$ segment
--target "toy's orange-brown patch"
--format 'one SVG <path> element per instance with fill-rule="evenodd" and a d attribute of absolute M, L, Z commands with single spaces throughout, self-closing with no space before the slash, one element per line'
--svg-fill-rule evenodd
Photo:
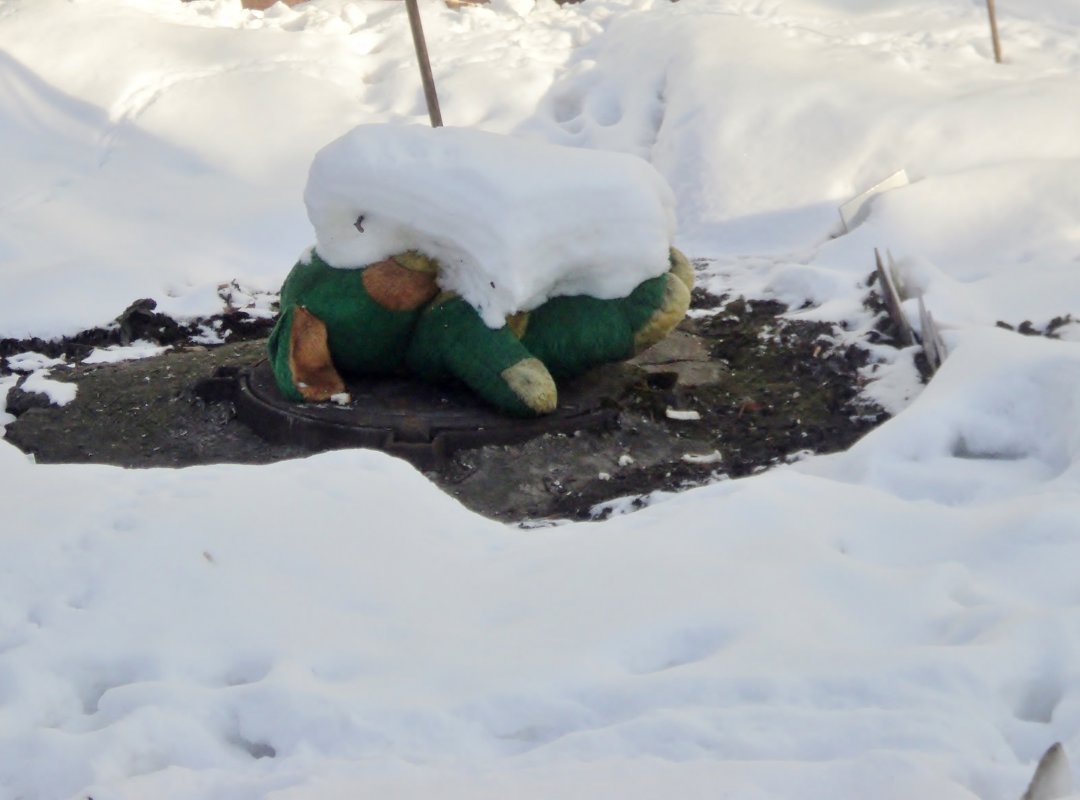
<path fill-rule="evenodd" d="M 372 299 L 385 308 L 395 311 L 405 311 L 414 310 L 430 301 L 439 291 L 433 275 L 406 268 L 392 259 L 387 260 L 362 269 L 361 277 L 365 288 Z"/>
<path fill-rule="evenodd" d="M 334 395 L 345 392 L 345 384 L 332 362 L 329 350 L 325 323 L 301 305 L 294 309 L 289 346 L 289 365 L 296 387 L 306 401 L 319 402 L 328 400 Z"/>
<path fill-rule="evenodd" d="M 506 317 L 506 325 L 514 336 L 519 340 L 523 338 L 527 330 L 530 316 L 529 312 L 520 312 Z"/>

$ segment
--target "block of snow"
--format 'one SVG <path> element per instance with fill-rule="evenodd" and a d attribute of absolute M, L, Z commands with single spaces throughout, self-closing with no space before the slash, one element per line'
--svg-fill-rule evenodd
<path fill-rule="evenodd" d="M 7 357 L 7 365 L 12 371 L 27 373 L 43 369 L 48 369 L 59 366 L 66 366 L 66 361 L 64 357 L 52 358 L 44 354 L 32 351 L 16 354 Z"/>
<path fill-rule="evenodd" d="M 62 406 L 66 405 L 75 399 L 77 392 L 77 387 L 75 383 L 57 381 L 50 378 L 48 369 L 39 369 L 29 375 L 21 386 L 22 390 L 29 393 L 37 393 L 45 395 L 53 405 Z"/>
<path fill-rule="evenodd" d="M 321 257 L 334 267 L 357 268 L 407 250 L 417 250 L 440 261 L 440 286 L 470 301 L 490 327 L 500 327 L 508 314 L 534 308 L 552 296 L 585 294 L 605 299 L 627 296 L 639 283 L 668 270 L 668 250 L 675 232 L 674 198 L 665 181 L 649 163 L 630 155 L 558 146 L 473 130 L 390 125 L 367 125 L 356 128 L 318 152 L 311 167 L 304 197 Z"/>

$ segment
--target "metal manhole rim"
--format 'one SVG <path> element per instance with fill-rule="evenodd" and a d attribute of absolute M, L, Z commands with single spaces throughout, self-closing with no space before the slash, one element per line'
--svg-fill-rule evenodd
<path fill-rule="evenodd" d="M 269 365 L 265 360 L 230 375 L 232 396 L 238 418 L 265 439 L 281 444 L 294 444 L 315 451 L 357 447 L 374 448 L 404 458 L 423 470 L 437 465 L 459 450 L 494 445 L 515 445 L 546 434 L 570 434 L 583 430 L 609 429 L 615 425 L 618 414 L 616 404 L 602 394 L 570 391 L 555 413 L 527 420 L 499 415 L 460 391 L 432 386 L 413 379 L 364 380 L 356 384 L 364 387 L 350 406 L 308 405 L 293 403 L 283 398 L 275 385 Z M 395 407 L 390 407 L 367 389 L 391 388 Z M 438 397 L 438 407 L 431 401 Z"/>

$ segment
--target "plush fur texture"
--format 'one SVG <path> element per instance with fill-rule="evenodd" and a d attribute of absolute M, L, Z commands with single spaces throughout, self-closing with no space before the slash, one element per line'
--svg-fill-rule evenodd
<path fill-rule="evenodd" d="M 520 417 L 549 413 L 557 406 L 556 380 L 574 377 L 601 364 L 628 358 L 660 340 L 683 318 L 689 306 L 693 269 L 683 255 L 672 248 L 669 272 L 640 284 L 628 297 L 608 301 L 586 296 L 554 297 L 531 312 L 512 315 L 500 329 L 489 328 L 474 308 L 458 296 L 437 290 L 437 264 L 418 253 L 408 253 L 356 270 L 331 268 L 317 254 L 293 267 L 281 292 L 281 313 L 267 347 L 277 382 L 285 398 L 295 401 L 323 401 L 345 389 L 341 376 L 409 372 L 429 381 L 460 380 L 497 409 Z"/>

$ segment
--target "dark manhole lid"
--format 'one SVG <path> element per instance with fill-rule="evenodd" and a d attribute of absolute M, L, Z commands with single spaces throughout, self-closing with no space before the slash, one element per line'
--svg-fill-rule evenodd
<path fill-rule="evenodd" d="M 613 426 L 617 413 L 616 402 L 627 382 L 605 371 L 560 386 L 560 401 L 555 413 L 534 419 L 519 419 L 498 414 L 484 405 L 464 387 L 433 385 L 405 378 L 358 379 L 347 384 L 353 401 L 345 406 L 332 403 L 298 404 L 285 400 L 276 387 L 269 364 L 265 361 L 235 374 L 215 377 L 201 387 L 203 395 L 233 394 L 238 418 L 270 442 L 303 446 L 313 450 L 362 447 L 378 449 L 408 460 L 420 468 L 432 467 L 458 449 L 523 442 L 546 433 L 567 433 Z"/>

